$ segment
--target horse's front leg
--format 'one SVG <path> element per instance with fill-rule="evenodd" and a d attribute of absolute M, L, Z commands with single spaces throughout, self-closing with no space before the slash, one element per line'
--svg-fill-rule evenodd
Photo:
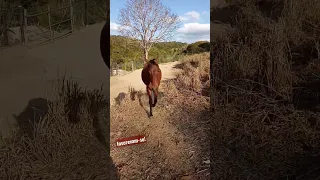
<path fill-rule="evenodd" d="M 158 89 L 158 87 L 154 89 L 154 100 L 153 107 L 155 107 L 157 103 Z"/>
<path fill-rule="evenodd" d="M 149 99 L 149 103 L 150 111 L 150 116 L 153 116 L 152 111 L 152 104 L 153 106 L 152 97 L 152 93 L 151 95 L 152 91 L 151 93 L 152 90 L 147 87 L 147 89 L 146 87 Z"/>

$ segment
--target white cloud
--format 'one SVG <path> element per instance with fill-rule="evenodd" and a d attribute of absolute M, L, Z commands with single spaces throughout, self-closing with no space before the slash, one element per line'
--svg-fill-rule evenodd
<path fill-rule="evenodd" d="M 119 28 L 118 30 L 119 26 L 119 25 L 115 23 L 111 22 L 110 23 L 110 35 L 119 35 L 120 33 L 119 32 Z"/>
<path fill-rule="evenodd" d="M 110 30 L 113 31 L 118 31 L 119 25 L 115 23 L 111 22 L 110 23 Z"/>
<path fill-rule="evenodd" d="M 184 24 L 184 26 L 178 29 L 178 32 L 185 33 L 210 33 L 210 24 L 206 24 L 194 23 L 188 23 Z"/>
<path fill-rule="evenodd" d="M 192 12 L 188 12 L 183 15 L 184 16 L 179 16 L 179 19 L 182 21 L 192 21 L 194 22 L 199 20 L 200 18 L 200 13 L 199 13 L 195 11 L 190 11 Z"/>
<path fill-rule="evenodd" d="M 113 22 L 110 22 L 110 34 L 113 35 L 119 35 L 120 34 L 119 31 L 120 25 Z M 126 29 L 130 29 L 128 27 L 124 27 Z"/>
<path fill-rule="evenodd" d="M 210 24 L 191 23 L 187 23 L 177 30 L 177 33 L 172 40 L 175 41 L 190 43 L 203 40 L 210 41 Z M 119 30 L 118 32 L 119 25 L 115 23 L 111 22 L 110 23 L 110 34 L 113 35 L 119 35 Z"/>
<path fill-rule="evenodd" d="M 178 41 L 190 43 L 203 40 L 210 41 L 210 24 L 191 23 L 185 23 L 184 26 L 178 29 L 178 33 L 176 37 L 176 41 Z"/>

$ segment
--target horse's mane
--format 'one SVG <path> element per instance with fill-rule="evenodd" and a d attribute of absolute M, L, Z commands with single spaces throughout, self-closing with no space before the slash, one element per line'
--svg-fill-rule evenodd
<path fill-rule="evenodd" d="M 153 60 L 150 60 L 144 63 L 144 67 L 146 68 L 147 67 L 151 68 L 151 67 L 155 66 L 159 67 L 158 62 L 157 64 L 156 59 L 151 59 Z"/>
<path fill-rule="evenodd" d="M 148 62 L 151 64 L 156 65 L 158 64 L 154 61 L 157 59 L 153 59 Z"/>

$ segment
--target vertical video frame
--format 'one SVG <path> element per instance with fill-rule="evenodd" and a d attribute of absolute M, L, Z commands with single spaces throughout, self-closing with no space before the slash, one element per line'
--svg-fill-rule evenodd
<path fill-rule="evenodd" d="M 213 118 L 210 130 L 211 138 L 211 179 L 255 179 L 259 180 L 280 179 L 319 179 L 320 175 L 320 140 L 320 127 L 319 118 L 320 112 L 319 83 L 320 63 L 319 59 L 320 25 L 320 1 L 312 0 L 305 1 L 291 0 L 259 0 L 247 1 L 243 0 L 227 1 L 211 0 L 211 58 L 212 85 L 211 104 L 213 108 Z"/>
<path fill-rule="evenodd" d="M 110 154 L 112 158 L 120 179 L 204 179 L 210 179 L 210 147 L 208 137 L 210 121 L 210 62 L 210 2 L 206 0 L 200 2 L 194 1 L 136 0 L 129 0 L 121 1 L 111 0 L 110 5 L 110 147 Z"/>

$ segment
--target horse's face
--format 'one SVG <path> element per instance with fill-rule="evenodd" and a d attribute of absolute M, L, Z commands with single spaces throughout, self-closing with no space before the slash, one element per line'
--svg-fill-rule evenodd
<path fill-rule="evenodd" d="M 156 59 L 152 59 L 154 60 L 150 60 L 149 63 L 150 64 L 149 69 L 150 74 L 154 74 L 155 75 L 161 73 L 161 71 L 158 64 L 158 60 Z"/>
<path fill-rule="evenodd" d="M 161 74 L 161 71 L 158 65 L 152 65 L 149 70 L 150 74 L 155 75 L 153 76 Z"/>

